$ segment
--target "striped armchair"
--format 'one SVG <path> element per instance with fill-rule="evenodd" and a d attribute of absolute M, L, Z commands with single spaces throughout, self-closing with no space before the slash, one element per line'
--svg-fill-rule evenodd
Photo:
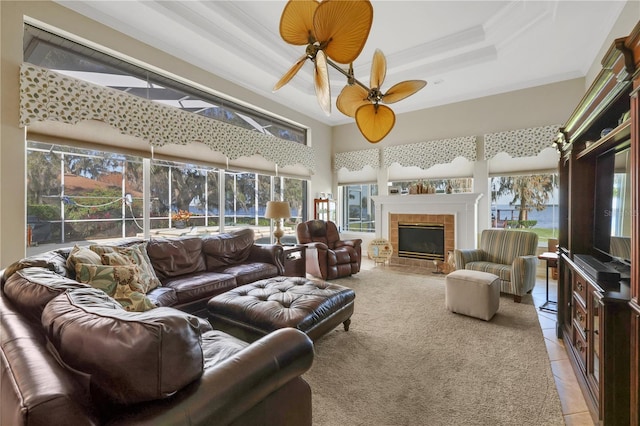
<path fill-rule="evenodd" d="M 501 229 L 487 229 L 482 232 L 479 249 L 458 250 L 454 251 L 456 269 L 466 269 L 487 272 L 497 275 L 500 279 L 501 292 L 514 295 L 514 301 L 520 303 L 522 295 L 530 292 L 535 286 L 536 269 L 538 261 L 536 251 L 539 237 L 534 232 L 521 230 Z"/>

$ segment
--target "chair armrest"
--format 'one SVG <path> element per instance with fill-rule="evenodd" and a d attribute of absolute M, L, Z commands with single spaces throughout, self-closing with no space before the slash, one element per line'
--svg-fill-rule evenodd
<path fill-rule="evenodd" d="M 515 258 L 512 264 L 511 280 L 515 294 L 520 296 L 525 294 L 532 290 L 535 286 L 538 259 L 536 255 L 529 255 L 525 256 L 520 256 Z"/>
<path fill-rule="evenodd" d="M 247 260 L 251 262 L 260 262 L 274 264 L 278 269 L 280 275 L 284 275 L 284 262 L 283 264 L 284 254 L 283 247 L 275 244 L 254 244 L 251 248 L 249 256 Z"/>
<path fill-rule="evenodd" d="M 305 246 L 307 250 L 312 249 L 325 250 L 325 251 L 329 249 L 329 248 L 326 244 L 319 242 L 313 242 L 309 243 L 301 244 Z"/>
<path fill-rule="evenodd" d="M 161 424 L 167 426 L 228 424 L 292 380 L 300 376 L 311 367 L 314 355 L 313 344 L 307 335 L 295 328 L 280 329 L 261 338 L 235 354 L 217 363 L 214 356 L 225 356 L 223 351 L 205 358 L 205 371 L 200 379 L 177 392 L 172 398 L 137 405 L 122 418 L 122 424 L 133 424 L 148 425 Z M 206 339 L 216 331 L 203 334 L 203 345 L 206 345 Z M 216 364 L 208 367 L 208 362 Z M 121 424 L 117 421 L 109 424 Z"/>
<path fill-rule="evenodd" d="M 335 243 L 335 248 L 345 246 L 350 246 L 356 248 L 362 244 L 362 239 L 351 239 L 349 240 L 340 240 Z"/>
<path fill-rule="evenodd" d="M 455 249 L 454 251 L 455 265 L 456 269 L 465 269 L 465 265 L 470 262 L 483 260 L 484 256 L 484 251 L 480 249 Z"/>

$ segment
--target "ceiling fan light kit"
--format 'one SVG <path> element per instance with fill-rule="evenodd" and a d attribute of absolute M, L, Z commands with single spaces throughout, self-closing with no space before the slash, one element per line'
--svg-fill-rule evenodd
<path fill-rule="evenodd" d="M 370 143 L 377 143 L 389 133 L 395 124 L 395 113 L 386 104 L 394 103 L 414 94 L 426 85 L 426 80 L 409 80 L 394 85 L 384 94 L 381 89 L 386 75 L 386 59 L 381 50 L 376 49 L 373 58 L 369 88 L 354 77 L 353 62 L 360 54 L 367 40 L 373 20 L 373 8 L 369 0 L 352 0 L 348 1 L 332 0 L 289 0 L 282 13 L 279 30 L 284 42 L 295 45 L 306 45 L 305 52 L 274 86 L 274 92 L 287 84 L 297 73 L 308 59 L 314 63 L 314 83 L 316 96 L 321 107 L 328 115 L 331 111 L 331 98 L 328 67 L 334 68 L 347 78 L 347 84 L 337 98 L 336 105 L 339 111 L 346 115 L 354 118 L 361 133 Z M 335 63 L 350 65 L 346 71 Z"/>

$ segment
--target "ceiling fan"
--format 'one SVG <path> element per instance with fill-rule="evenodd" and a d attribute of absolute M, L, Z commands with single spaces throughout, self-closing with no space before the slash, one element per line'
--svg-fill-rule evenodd
<path fill-rule="evenodd" d="M 306 45 L 305 52 L 274 86 L 274 92 L 287 84 L 297 73 L 308 59 L 314 63 L 314 81 L 316 96 L 321 107 L 328 115 L 331 111 L 331 98 L 328 65 L 347 77 L 347 84 L 338 97 L 337 104 L 338 109 L 347 116 L 354 117 L 360 131 L 369 142 L 376 143 L 383 139 L 391 130 L 395 123 L 395 115 L 391 109 L 382 103 L 390 104 L 406 98 L 423 88 L 427 83 L 422 80 L 410 80 L 393 85 L 385 94 L 380 90 L 386 74 L 386 59 L 379 49 L 374 54 L 369 88 L 354 77 L 353 62 L 360 54 L 368 37 L 373 19 L 373 9 L 369 0 L 353 0 L 349 1 L 331 0 L 288 0 L 282 14 L 280 24 L 280 35 L 288 43 L 295 45 Z M 334 62 L 350 65 L 347 71 L 343 69 Z"/>

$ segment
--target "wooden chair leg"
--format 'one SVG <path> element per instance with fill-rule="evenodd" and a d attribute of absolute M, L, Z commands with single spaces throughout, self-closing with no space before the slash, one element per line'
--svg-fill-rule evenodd
<path fill-rule="evenodd" d="M 344 330 L 347 331 L 349 330 L 349 328 L 351 321 L 352 320 L 348 319 L 343 322 Z"/>

